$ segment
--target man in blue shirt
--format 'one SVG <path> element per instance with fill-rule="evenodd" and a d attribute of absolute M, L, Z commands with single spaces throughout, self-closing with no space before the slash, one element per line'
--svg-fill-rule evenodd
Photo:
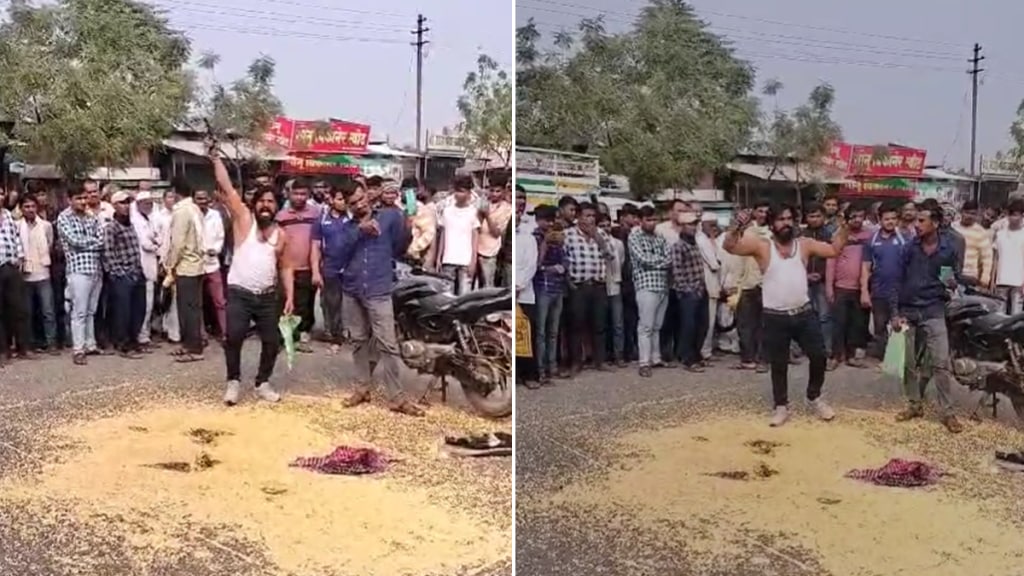
<path fill-rule="evenodd" d="M 889 326 L 895 311 L 890 304 L 898 296 L 899 284 L 903 271 L 903 254 L 908 243 L 912 242 L 912 238 L 906 238 L 897 228 L 899 217 L 899 206 L 895 204 L 883 204 L 879 211 L 879 229 L 873 233 L 863 252 L 863 258 L 861 280 L 861 307 L 871 308 L 874 327 L 874 338 L 872 356 L 883 360 L 887 342 Z"/>
<path fill-rule="evenodd" d="M 923 396 L 929 380 L 934 376 L 938 403 L 942 412 L 942 422 L 951 433 L 960 433 L 964 428 L 954 414 L 951 398 L 951 390 L 954 379 L 952 372 L 948 337 L 945 320 L 945 307 L 949 298 L 948 290 L 956 286 L 959 279 L 958 252 L 952 238 L 941 233 L 940 229 L 944 216 L 941 208 L 923 202 L 918 208 L 916 226 L 916 238 L 906 246 L 898 289 L 891 303 L 898 311 L 893 320 L 893 325 L 906 331 L 906 365 L 903 384 L 908 406 L 896 416 L 896 421 L 906 421 L 923 417 Z M 920 361 L 926 352 L 929 366 L 922 366 Z"/>
<path fill-rule="evenodd" d="M 344 192 L 335 188 L 326 199 L 325 209 L 318 220 L 314 223 L 311 234 L 312 241 L 320 244 L 322 257 L 322 272 L 323 284 L 321 296 L 324 314 L 325 330 L 332 345 L 332 351 L 336 352 L 343 339 L 341 274 L 342 270 L 341 259 L 343 255 L 340 251 L 343 225 L 350 219 L 346 206 Z"/>
<path fill-rule="evenodd" d="M 356 391 L 345 402 L 346 407 L 354 407 L 371 401 L 374 363 L 381 368 L 391 410 L 411 416 L 424 416 L 424 411 L 406 398 L 399 379 L 400 355 L 395 329 L 394 313 L 391 296 L 394 285 L 393 267 L 395 259 L 406 252 L 408 236 L 402 211 L 390 208 L 375 210 L 371 208 L 371 200 L 364 188 L 359 187 L 349 191 L 346 200 L 351 218 L 339 226 L 337 245 L 337 264 L 341 269 L 342 317 L 354 346 L 353 357 L 358 377 Z"/>

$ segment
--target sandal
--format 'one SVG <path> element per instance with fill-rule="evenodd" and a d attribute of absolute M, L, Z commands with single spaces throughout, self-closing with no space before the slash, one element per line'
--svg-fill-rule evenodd
<path fill-rule="evenodd" d="M 734 365 L 731 369 L 738 370 L 756 370 L 757 366 L 755 363 L 745 363 L 741 362 L 741 363 Z"/>
<path fill-rule="evenodd" d="M 169 355 L 173 357 L 179 357 L 189 355 L 189 354 L 185 349 L 181 348 L 177 348 L 169 352 Z"/>
<path fill-rule="evenodd" d="M 175 362 L 182 363 L 188 363 L 197 362 L 205 360 L 205 357 L 202 355 L 197 355 L 185 352 L 187 353 L 180 355 L 176 355 Z"/>
<path fill-rule="evenodd" d="M 367 391 L 356 391 L 342 402 L 345 408 L 353 408 L 369 402 L 371 401 L 371 394 Z"/>
<path fill-rule="evenodd" d="M 423 409 L 408 401 L 402 401 L 389 407 L 391 411 L 413 417 L 423 417 L 427 414 Z"/>
<path fill-rule="evenodd" d="M 83 366 L 87 365 L 87 358 L 85 354 L 81 353 L 75 353 L 72 359 L 74 364 L 79 366 Z"/>

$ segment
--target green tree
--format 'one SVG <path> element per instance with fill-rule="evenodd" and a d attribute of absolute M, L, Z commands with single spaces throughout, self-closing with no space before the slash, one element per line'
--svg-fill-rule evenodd
<path fill-rule="evenodd" d="M 820 194 L 824 190 L 821 180 L 831 145 L 842 140 L 842 130 L 838 123 L 831 118 L 836 95 L 834 89 L 830 84 L 822 84 L 812 89 L 807 101 L 791 110 L 785 110 L 778 104 L 778 96 L 784 87 L 780 81 L 773 79 L 765 82 L 762 91 L 763 97 L 772 99 L 774 103 L 771 110 L 764 113 L 753 143 L 756 151 L 771 158 L 773 163 L 769 176 L 781 175 L 791 182 L 798 192 L 807 184 L 816 185 Z M 789 178 L 783 166 L 793 166 L 795 177 Z"/>
<path fill-rule="evenodd" d="M 124 166 L 138 153 L 159 143 L 187 114 L 192 90 L 191 76 L 186 66 L 191 52 L 187 37 L 169 27 L 166 19 L 146 3 L 130 0 L 64 0 L 35 7 L 26 0 L 11 0 L 5 21 L 0 27 L 0 117 L 14 124 L 10 136 L 25 145 L 22 154 L 30 161 L 55 163 L 67 177 L 81 177 L 100 165 Z"/>
<path fill-rule="evenodd" d="M 563 32 L 554 36 L 554 48 L 545 51 L 537 47 L 542 38 L 532 21 L 517 31 L 517 140 L 522 144 L 564 149 L 585 149 L 600 156 L 604 169 L 629 176 L 632 190 L 640 196 L 655 194 L 666 188 L 693 186 L 706 173 L 721 166 L 748 142 L 758 119 L 756 102 L 751 96 L 755 73 L 749 64 L 736 58 L 729 45 L 707 29 L 687 3 L 681 0 L 652 0 L 641 12 L 633 29 L 623 34 L 608 34 L 601 18 L 581 20 L 573 37 Z"/>
<path fill-rule="evenodd" d="M 194 109 L 195 119 L 193 123 L 211 131 L 213 136 L 224 146 L 230 146 L 232 162 L 239 177 L 242 161 L 263 162 L 261 152 L 268 150 L 264 137 L 272 122 L 283 113 L 282 104 L 272 89 L 276 65 L 273 59 L 265 55 L 256 58 L 249 66 L 244 76 L 228 84 L 220 82 L 216 75 L 216 67 L 219 62 L 219 56 L 213 53 L 204 53 L 200 58 L 198 64 L 209 76 L 203 88 L 198 89 Z"/>
<path fill-rule="evenodd" d="M 508 166 L 511 160 L 513 144 L 512 129 L 513 103 L 513 84 L 506 71 L 502 70 L 496 61 L 486 55 L 479 55 L 477 62 L 477 69 L 467 75 L 463 87 L 463 93 L 456 103 L 463 119 L 462 128 L 463 145 L 472 152 L 479 154 L 493 154 L 500 158 L 504 166 Z"/>

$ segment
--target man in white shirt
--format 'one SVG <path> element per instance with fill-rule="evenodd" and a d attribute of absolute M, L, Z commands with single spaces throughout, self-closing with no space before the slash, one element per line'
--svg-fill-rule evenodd
<path fill-rule="evenodd" d="M 608 299 L 609 319 L 609 330 L 612 356 L 617 366 L 625 367 L 625 340 L 624 307 L 622 293 L 622 269 L 625 262 L 625 244 L 613 235 L 611 218 L 606 214 L 601 214 L 598 218 L 598 226 L 609 235 L 609 247 L 613 257 L 606 262 L 606 282 Z"/>
<path fill-rule="evenodd" d="M 997 291 L 1008 301 L 1008 313 L 1015 314 L 1022 312 L 1022 291 L 1024 291 L 1024 227 L 1022 223 L 1024 219 L 1024 199 L 1017 198 L 1011 201 L 1007 209 L 1007 223 L 1006 227 L 996 232 L 994 245 L 996 257 L 995 270 Z"/>
<path fill-rule="evenodd" d="M 472 271 L 477 269 L 478 256 L 477 251 L 479 234 L 481 225 L 478 216 L 478 207 L 471 202 L 473 181 L 471 175 L 456 176 L 453 195 L 454 202 L 442 210 L 438 224 L 440 229 L 439 238 L 437 269 L 451 278 L 456 283 L 456 293 L 460 295 L 471 290 Z"/>
<path fill-rule="evenodd" d="M 533 285 L 533 279 L 536 273 L 538 264 L 538 246 L 530 228 L 521 225 L 520 214 L 516 215 L 515 265 L 514 279 L 517 301 L 530 323 L 528 333 L 522 336 L 528 337 L 530 342 L 534 342 L 534 324 L 536 320 L 536 296 Z M 536 389 L 540 387 L 539 379 L 540 375 L 536 358 L 536 350 L 530 358 L 516 357 L 516 376 L 527 388 Z M 517 340 L 521 337 L 517 333 Z"/>
<path fill-rule="evenodd" d="M 29 304 L 27 310 L 29 319 L 37 316 L 42 318 L 45 338 L 42 348 L 53 356 L 59 354 L 54 296 L 50 270 L 51 262 L 51 253 L 54 238 L 52 224 L 38 215 L 38 205 L 34 196 L 29 195 L 22 198 L 20 208 L 22 217 L 19 221 L 20 233 L 25 256 L 22 270 Z"/>
<path fill-rule="evenodd" d="M 164 191 L 161 204 L 155 208 L 151 216 L 152 225 L 157 239 L 158 274 L 162 275 L 170 246 L 170 237 L 173 209 L 178 200 L 176 192 L 171 188 Z M 157 330 L 165 334 L 168 340 L 173 343 L 180 343 L 180 329 L 177 311 L 176 300 L 173 296 L 165 297 L 172 292 L 163 287 L 163 277 L 158 280 L 160 287 L 155 295 L 155 299 L 159 306 L 154 303 L 154 310 L 159 310 L 153 317 L 153 323 Z"/>
<path fill-rule="evenodd" d="M 697 232 L 696 241 L 702 257 L 704 268 L 705 283 L 708 294 L 708 310 L 709 326 L 701 350 L 701 355 L 706 362 L 713 356 L 716 321 L 719 299 L 722 291 L 721 276 L 721 259 L 716 240 L 719 234 L 717 221 L 717 217 L 712 213 L 704 213 L 701 219 L 701 229 Z"/>
<path fill-rule="evenodd" d="M 135 201 L 131 207 L 131 221 L 139 241 L 143 273 L 146 284 L 146 309 L 142 326 L 138 339 L 139 344 L 145 348 L 150 348 L 154 346 L 151 336 L 152 329 L 151 322 L 153 315 L 155 294 L 157 290 L 158 276 L 158 262 L 159 234 L 155 220 L 153 196 L 149 190 L 141 190 L 136 194 Z"/>
<path fill-rule="evenodd" d="M 196 190 L 193 200 L 203 214 L 203 227 L 204 275 L 203 282 L 204 294 L 213 310 L 218 335 L 222 340 L 226 335 L 226 295 L 224 287 L 223 276 L 220 269 L 220 256 L 224 246 L 225 234 L 222 215 L 216 210 L 210 210 L 210 194 L 204 190 Z"/>

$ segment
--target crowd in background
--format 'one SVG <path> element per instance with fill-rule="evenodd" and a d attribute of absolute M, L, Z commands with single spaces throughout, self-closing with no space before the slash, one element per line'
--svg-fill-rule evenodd
<path fill-rule="evenodd" d="M 528 215 L 525 193 L 517 195 L 517 241 L 536 247 L 534 266 L 517 263 L 518 300 L 532 321 L 533 358 L 521 365 L 520 381 L 531 389 L 579 375 L 584 370 L 608 371 L 633 364 L 641 377 L 651 377 L 653 369 L 677 367 L 701 373 L 722 353 L 737 353 L 736 369 L 768 373 L 763 315 L 762 270 L 752 257 L 737 257 L 723 250 L 723 224 L 715 214 L 702 212 L 699 204 L 675 200 L 663 211 L 627 203 L 619 208 L 614 222 L 606 205 L 562 197 L 556 205 L 541 204 Z M 997 293 L 1006 299 L 1008 313 L 1020 313 L 1024 288 L 1024 199 L 1012 199 L 1002 210 L 982 209 L 973 201 L 956 208 L 929 199 L 919 203 L 898 200 L 858 204 L 830 195 L 793 210 L 799 236 L 830 243 L 842 214 L 850 237 L 836 258 L 811 257 L 805 266 L 810 304 L 819 321 L 829 372 L 843 365 L 860 369 L 881 361 L 899 294 L 913 282 L 906 274 L 909 251 L 929 217 L 936 217 L 936 232 L 954 264 L 951 271 L 962 284 Z M 743 232 L 772 239 L 767 201 L 752 205 L 752 225 Z M 790 361 L 801 362 L 801 352 L 794 346 Z"/>
<path fill-rule="evenodd" d="M 115 354 L 135 360 L 157 348 L 159 339 L 172 343 L 177 361 L 200 361 L 210 340 L 223 340 L 227 332 L 227 275 L 233 260 L 232 222 L 218 189 L 196 189 L 180 177 L 159 192 L 143 181 L 129 189 L 90 180 L 57 186 L 32 180 L 22 189 L 0 190 L 0 363 L 70 350 L 74 363 L 85 365 L 92 356 Z M 347 336 L 341 313 L 343 292 L 338 262 L 339 230 L 351 216 L 344 197 L 357 188 L 366 191 L 376 210 L 393 208 L 403 214 L 401 263 L 439 272 L 452 279 L 458 292 L 506 283 L 511 273 L 511 191 L 502 180 L 480 190 L 469 175 L 458 176 L 442 194 L 432 185 L 411 179 L 400 182 L 379 177 L 358 177 L 337 188 L 327 181 L 296 178 L 276 187 L 270 175 L 261 173 L 248 180 L 242 194 L 248 204 L 259 191 L 273 190 L 278 206 L 274 219 L 288 239 L 289 260 L 294 267 L 295 314 L 300 317 L 298 350 L 310 353 L 318 299 L 324 321 L 318 333 L 336 349 Z M 373 263 L 392 272 L 392 261 Z M 183 213 L 183 200 L 197 210 Z"/>

